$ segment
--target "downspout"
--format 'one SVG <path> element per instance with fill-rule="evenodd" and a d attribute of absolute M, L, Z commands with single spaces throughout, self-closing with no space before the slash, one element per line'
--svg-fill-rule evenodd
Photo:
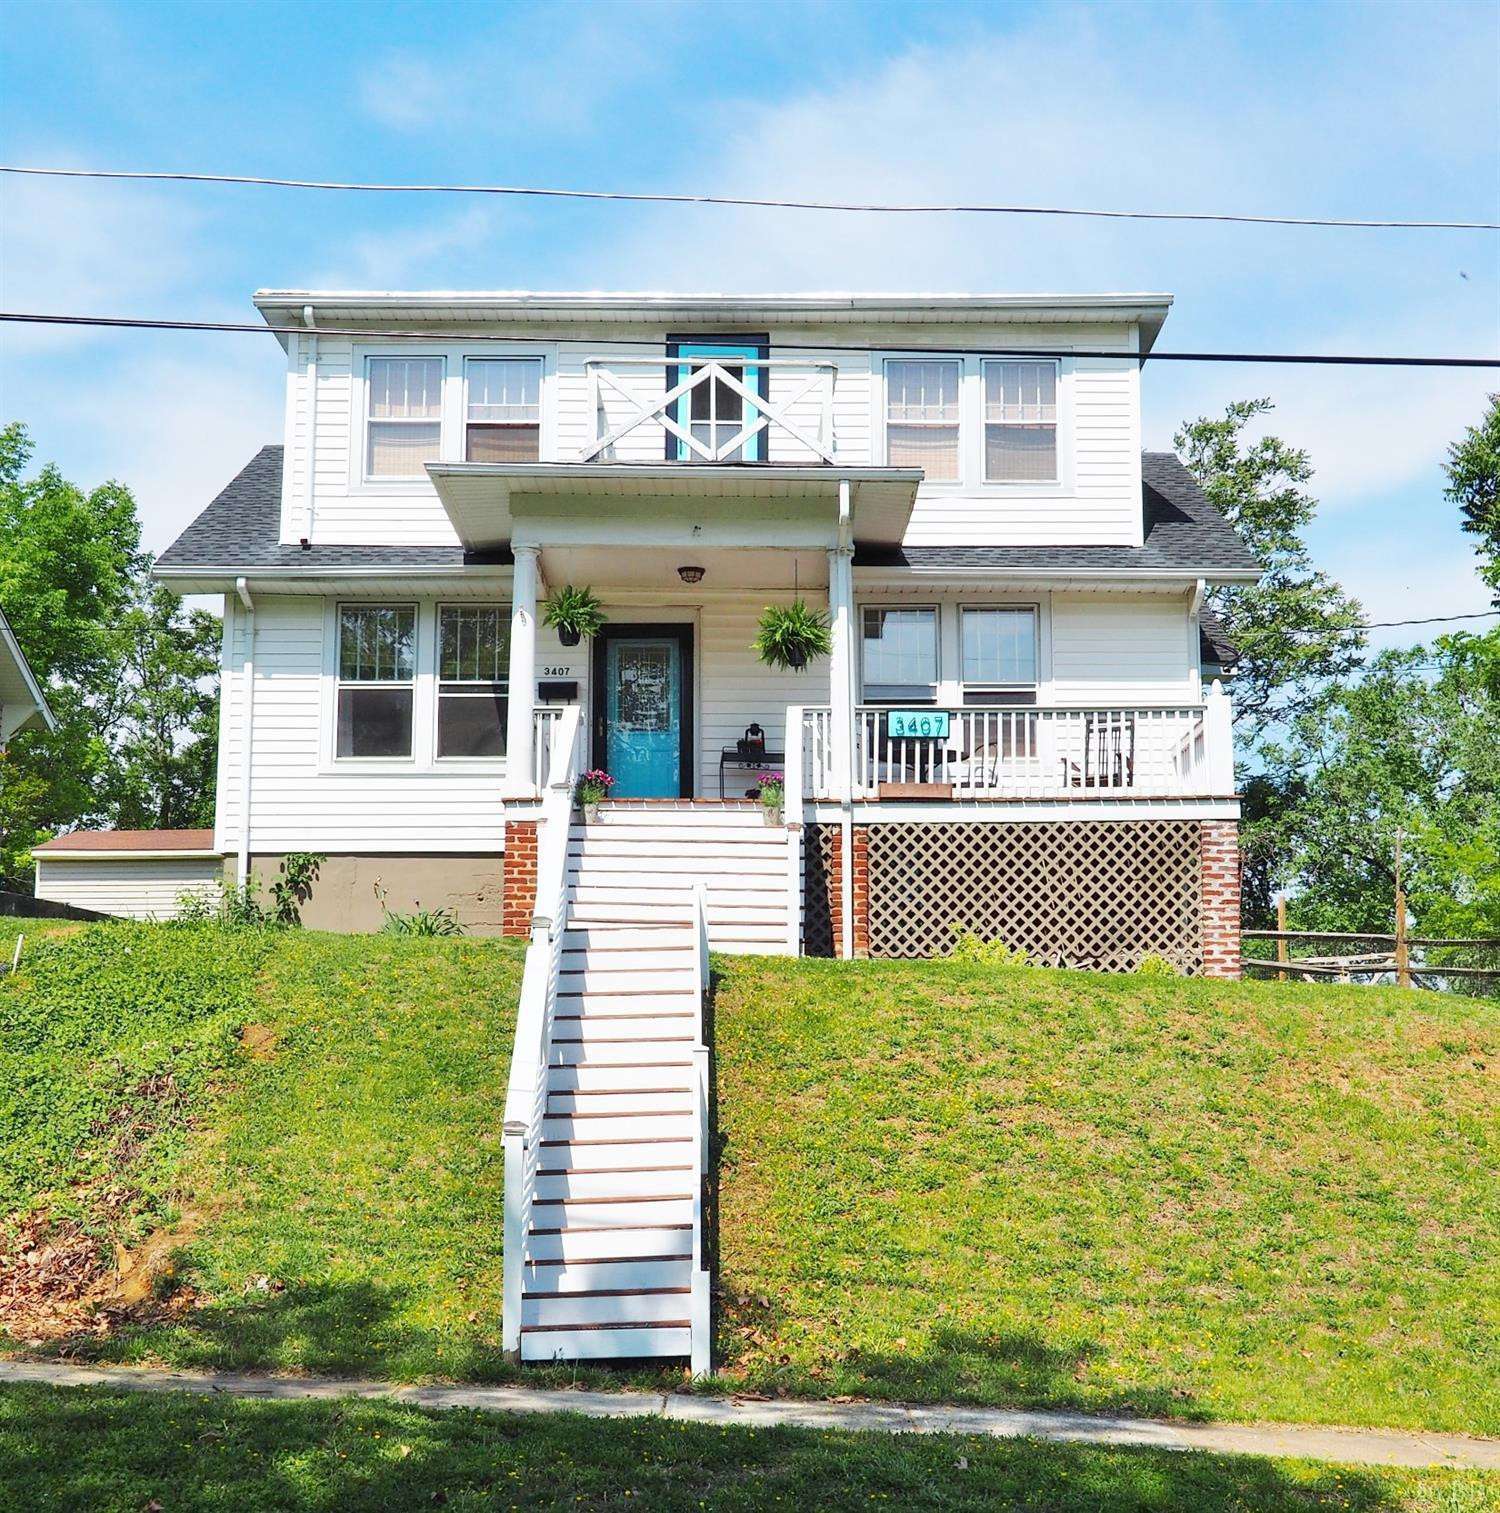
<path fill-rule="evenodd" d="M 306 433 L 306 469 L 304 515 L 300 544 L 305 549 L 311 544 L 314 526 L 317 417 L 317 370 L 318 338 L 316 333 L 313 305 L 303 306 L 302 317 L 304 325 L 312 334 L 303 337 L 306 377 L 306 402 L 308 409 Z"/>
<path fill-rule="evenodd" d="M 255 681 L 254 668 L 255 610 L 246 576 L 236 578 L 236 591 L 245 613 L 245 623 L 241 638 L 244 651 L 242 662 L 242 679 L 244 687 L 241 780 L 241 815 L 237 869 L 239 885 L 243 887 L 249 880 L 250 811 L 251 802 L 253 719 Z"/>
<path fill-rule="evenodd" d="M 1196 670 L 1190 682 L 1190 689 L 1196 690 L 1200 699 L 1202 695 L 1202 671 L 1201 634 L 1199 618 L 1206 596 L 1207 580 L 1201 577 L 1196 580 L 1190 597 L 1189 610 L 1189 647 L 1190 667 Z"/>

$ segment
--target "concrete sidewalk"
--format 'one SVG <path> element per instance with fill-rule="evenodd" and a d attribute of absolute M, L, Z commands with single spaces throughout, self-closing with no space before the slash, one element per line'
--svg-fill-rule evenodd
<path fill-rule="evenodd" d="M 1420 1467 L 1440 1466 L 1500 1470 L 1500 1441 L 1452 1434 L 1287 1425 L 1202 1424 L 1094 1416 L 1050 1411 L 891 1404 L 723 1398 L 684 1393 L 545 1391 L 512 1386 L 401 1386 L 359 1379 L 278 1377 L 241 1373 L 198 1374 L 139 1368 L 92 1368 L 42 1362 L 0 1361 L 0 1385 L 20 1383 L 150 1392 L 178 1391 L 271 1400 L 375 1399 L 430 1409 L 466 1408 L 501 1413 L 577 1413 L 594 1417 L 646 1416 L 752 1429 L 781 1425 L 820 1430 L 966 1434 L 1322 1460 L 1353 1465 Z"/>

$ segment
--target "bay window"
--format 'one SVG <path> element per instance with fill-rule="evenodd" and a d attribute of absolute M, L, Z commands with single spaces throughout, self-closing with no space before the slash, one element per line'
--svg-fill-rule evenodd
<path fill-rule="evenodd" d="M 965 704 L 1011 704 L 1035 702 L 1037 678 L 1037 610 L 1032 606 L 965 606 L 960 609 L 960 643 L 961 677 Z"/>
<path fill-rule="evenodd" d="M 862 665 L 864 700 L 875 703 L 933 702 L 938 678 L 938 614 L 934 607 L 893 608 L 866 606 L 862 614 Z"/>
<path fill-rule="evenodd" d="M 425 463 L 440 459 L 441 437 L 441 399 L 444 365 L 442 357 L 371 357 L 367 362 L 366 476 L 373 478 L 414 479 L 425 478 Z"/>
<path fill-rule="evenodd" d="M 541 392 L 542 362 L 536 358 L 474 358 L 466 363 L 465 459 L 469 461 L 493 463 L 532 462 L 540 459 Z"/>
<path fill-rule="evenodd" d="M 500 757 L 505 755 L 508 691 L 510 607 L 495 605 L 439 606 L 438 623 L 437 757 Z"/>
<path fill-rule="evenodd" d="M 984 441 L 984 477 L 987 482 L 1052 482 L 1058 479 L 1057 416 L 1057 363 L 1049 361 L 984 360 L 983 365 Z"/>
<path fill-rule="evenodd" d="M 921 467 L 929 482 L 952 482 L 960 479 L 959 423 L 960 362 L 946 359 L 933 361 L 893 360 L 886 363 L 886 440 L 887 464 L 894 467 Z"/>
<path fill-rule="evenodd" d="M 413 707 L 415 688 L 416 608 L 412 605 L 344 605 L 339 608 L 336 737 L 336 755 L 341 758 L 409 758 L 412 754 Z"/>

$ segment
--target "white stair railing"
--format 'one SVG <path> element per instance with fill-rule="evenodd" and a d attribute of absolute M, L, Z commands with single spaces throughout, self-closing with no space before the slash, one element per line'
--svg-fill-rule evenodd
<path fill-rule="evenodd" d="M 504 1188 L 503 1266 L 503 1349 L 519 1355 L 526 1254 L 526 1228 L 535 1186 L 543 1119 L 547 1098 L 547 1061 L 556 1003 L 563 942 L 570 906 L 567 853 L 573 790 L 580 766 L 580 709 L 566 705 L 549 724 L 548 782 L 542 793 L 537 845 L 536 898 L 522 980 L 503 1124 Z"/>
<path fill-rule="evenodd" d="M 712 1341 L 711 1296 L 706 1246 L 704 1200 L 710 1157 L 709 1052 L 703 1041 L 701 1025 L 711 987 L 706 890 L 700 882 L 693 889 L 693 958 L 700 991 L 700 1037 L 693 1049 L 695 1103 L 694 1140 L 696 1177 L 694 1189 L 691 1289 L 691 1372 L 694 1377 L 707 1375 L 711 1369 Z"/>

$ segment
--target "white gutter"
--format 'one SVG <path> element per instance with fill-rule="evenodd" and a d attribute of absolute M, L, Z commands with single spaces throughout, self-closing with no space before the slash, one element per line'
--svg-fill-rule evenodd
<path fill-rule="evenodd" d="M 247 578 L 242 576 L 236 579 L 235 588 L 245 612 L 245 627 L 241 637 L 244 650 L 242 665 L 244 730 L 242 744 L 241 785 L 241 816 L 237 863 L 238 882 L 242 887 L 248 882 L 252 775 L 253 719 L 255 679 L 254 672 L 255 607 L 251 597 Z"/>
<path fill-rule="evenodd" d="M 305 351 L 305 402 L 308 408 L 306 430 L 306 494 L 301 542 L 304 546 L 311 542 L 314 528 L 317 417 L 317 378 L 318 338 L 315 330 L 314 309 L 311 304 L 305 304 L 302 311 L 303 324 L 313 333 L 302 338 Z"/>
<path fill-rule="evenodd" d="M 210 849 L 137 850 L 77 849 L 50 848 L 34 850 L 31 854 L 34 860 L 41 862 L 57 860 L 138 860 L 213 859 L 221 857 L 223 853 Z"/>

